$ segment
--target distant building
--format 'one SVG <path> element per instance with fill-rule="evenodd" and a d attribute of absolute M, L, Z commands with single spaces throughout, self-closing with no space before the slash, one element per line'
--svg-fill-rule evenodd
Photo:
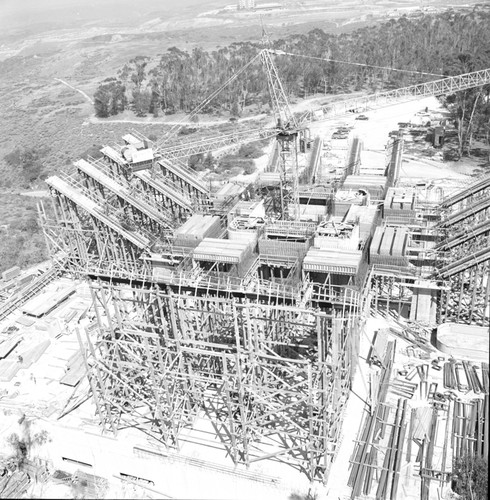
<path fill-rule="evenodd" d="M 238 9 L 254 9 L 255 7 L 255 0 L 238 0 Z"/>
<path fill-rule="evenodd" d="M 270 11 L 271 10 L 282 9 L 283 7 L 280 3 L 274 2 L 276 3 L 262 3 L 256 6 L 255 9 L 258 10 L 266 10 Z"/>

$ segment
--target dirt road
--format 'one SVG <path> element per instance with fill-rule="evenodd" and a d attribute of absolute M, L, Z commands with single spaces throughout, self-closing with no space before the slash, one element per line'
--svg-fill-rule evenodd
<path fill-rule="evenodd" d="M 87 100 L 92 104 L 94 104 L 94 102 L 88 94 L 87 94 L 83 91 L 74 87 L 67 82 L 63 80 L 58 78 L 54 78 L 54 80 L 58 81 L 79 93 Z"/>

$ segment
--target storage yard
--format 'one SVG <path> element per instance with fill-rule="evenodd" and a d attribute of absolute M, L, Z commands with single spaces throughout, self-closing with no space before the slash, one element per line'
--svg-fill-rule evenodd
<path fill-rule="evenodd" d="M 31 447 L 22 471 L 0 475 L 0 497 L 13 499 L 25 493 L 66 498 L 140 497 L 145 498 L 292 498 L 293 494 L 323 498 L 442 498 L 450 488 L 453 458 L 464 455 L 488 457 L 488 364 L 490 313 L 490 174 L 473 177 L 448 172 L 441 166 L 403 157 L 410 130 L 397 124 L 427 107 L 437 108 L 436 98 L 447 83 L 426 87 L 425 99 L 414 99 L 421 89 L 406 91 L 402 96 L 382 95 L 392 108 L 378 109 L 375 98 L 356 99 L 321 111 L 330 122 L 315 121 L 318 113 L 307 112 L 308 126 L 294 123 L 286 102 L 277 108 L 278 126 L 268 132 L 274 141 L 268 161 L 258 175 L 210 188 L 203 173 L 194 172 L 185 164 L 186 152 L 154 142 L 134 131 L 101 149 L 101 158 L 75 161 L 73 172 L 47 178 L 53 211 L 38 207 L 52 262 L 27 273 L 15 267 L 3 273 L 0 289 L 0 411 L 5 422 L 0 435 L 6 444 L 10 435 L 46 431 L 48 439 Z M 489 70 L 447 80 L 463 88 L 490 81 Z M 9 444 L 3 445 L 0 456 L 7 465 Z M 354 120 L 362 110 L 367 120 Z M 212 150 L 212 140 L 201 146 Z"/>

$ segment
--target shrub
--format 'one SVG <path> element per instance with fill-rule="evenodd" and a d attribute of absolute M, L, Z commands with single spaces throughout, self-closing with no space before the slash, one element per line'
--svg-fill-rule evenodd
<path fill-rule="evenodd" d="M 198 153 L 200 154 L 195 154 L 190 156 L 188 162 L 188 166 L 196 171 L 204 169 L 203 164 L 205 159 L 203 153 Z"/>
<path fill-rule="evenodd" d="M 255 163 L 253 160 L 250 160 L 244 167 L 244 174 L 249 175 L 253 173 L 257 170 Z"/>
<path fill-rule="evenodd" d="M 22 149 L 17 148 L 4 156 L 4 159 L 8 165 L 14 169 L 18 169 L 21 170 L 23 178 L 28 184 L 38 179 L 42 172 L 43 168 L 43 160 L 49 152 L 49 148 L 40 148 L 35 147 Z"/>
<path fill-rule="evenodd" d="M 453 489 L 461 498 L 461 500 L 486 500 L 488 497 L 488 459 L 485 457 L 474 457 L 466 455 L 455 459 L 453 466 L 453 472 L 454 476 L 453 483 Z"/>
<path fill-rule="evenodd" d="M 263 151 L 261 149 L 257 144 L 253 143 L 248 143 L 250 144 L 244 144 L 240 146 L 238 153 L 239 156 L 245 158 L 258 158 L 263 155 Z"/>
<path fill-rule="evenodd" d="M 187 127 L 188 126 L 184 126 L 179 130 L 178 135 L 188 135 L 196 132 L 197 130 L 197 128 Z"/>
<path fill-rule="evenodd" d="M 93 144 L 93 145 L 86 149 L 80 156 L 82 159 L 87 160 L 89 156 L 90 156 L 95 159 L 99 159 L 103 156 L 101 152 L 99 151 L 102 149 L 102 145 Z"/>

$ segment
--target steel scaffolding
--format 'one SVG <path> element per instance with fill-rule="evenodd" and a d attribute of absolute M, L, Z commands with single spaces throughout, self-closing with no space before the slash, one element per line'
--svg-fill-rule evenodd
<path fill-rule="evenodd" d="M 178 451 L 183 429 L 190 429 L 198 418 L 210 421 L 221 444 L 235 463 L 249 464 L 264 459 L 282 460 L 308 475 L 309 479 L 325 479 L 338 442 L 343 409 L 347 400 L 352 373 L 351 359 L 355 354 L 359 318 L 358 303 L 351 304 L 349 315 L 332 306 L 326 312 L 310 306 L 301 309 L 294 306 L 226 297 L 192 295 L 165 290 L 153 284 L 146 286 L 117 285 L 99 280 L 92 282 L 91 288 L 99 325 L 97 339 L 88 335 L 90 376 L 98 413 L 106 429 L 113 431 L 129 426 L 141 429 Z"/>
<path fill-rule="evenodd" d="M 437 247 L 440 253 L 438 276 L 446 282 L 446 286 L 440 297 L 439 310 L 439 321 L 448 321 L 486 326 L 490 325 L 489 311 L 490 297 L 490 225 L 488 219 L 490 212 L 490 176 L 486 174 L 444 202 L 445 216 L 439 225 L 443 238 Z"/>
<path fill-rule="evenodd" d="M 361 295 L 357 289 L 299 282 L 299 269 L 289 280 L 269 280 L 260 275 L 257 254 L 246 257 L 252 262 L 242 277 L 197 266 L 190 249 L 172 247 L 171 223 L 153 190 L 146 187 L 158 177 L 144 170 L 128 176 L 111 156 L 105 163 L 91 159 L 75 163 L 82 181 L 73 176 L 53 177 L 46 180 L 52 193 L 53 217 L 41 209 L 42 224 L 51 255 L 62 257 L 69 272 L 89 282 L 97 318 L 96 334 L 85 332 L 89 353 L 86 358 L 91 388 L 101 422 L 105 428 L 114 432 L 129 426 L 140 429 L 172 449 L 179 450 L 184 435 L 196 433 L 203 421 L 212 426 L 215 437 L 235 464 L 250 464 L 265 459 L 283 461 L 303 472 L 312 480 L 325 480 L 339 440 L 343 410 L 347 400 L 352 378 L 352 362 L 358 350 Z M 311 237 L 314 226 L 283 221 L 268 229 L 283 238 L 291 235 Z M 176 184 L 177 168 L 168 179 L 159 174 L 159 192 Z M 267 243 L 287 251 L 291 245 L 279 239 Z M 166 262 L 164 271 L 154 264 Z M 171 210 L 184 202 L 180 197 Z"/>

